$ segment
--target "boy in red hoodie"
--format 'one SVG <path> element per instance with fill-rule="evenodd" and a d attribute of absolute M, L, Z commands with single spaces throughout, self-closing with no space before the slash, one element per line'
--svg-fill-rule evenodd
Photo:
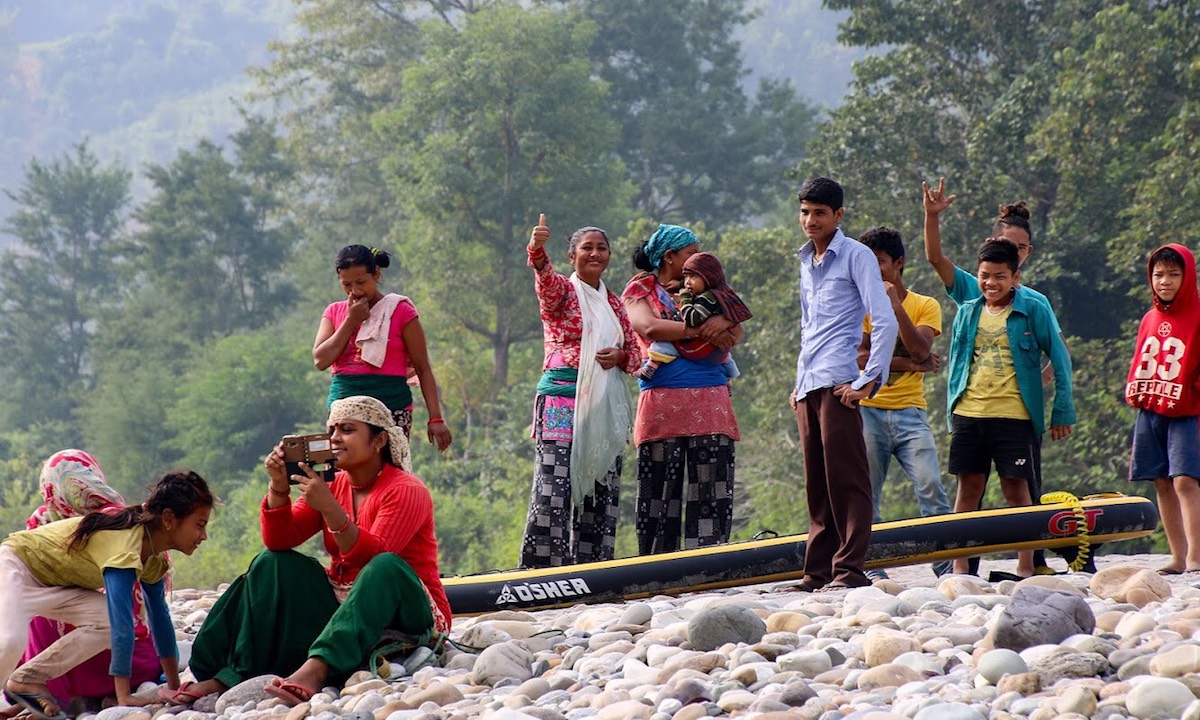
<path fill-rule="evenodd" d="M 1159 509 L 1172 557 L 1171 563 L 1158 571 L 1162 574 L 1200 572 L 1200 384 L 1200 299 L 1194 255 L 1180 244 L 1168 244 L 1154 251 L 1148 259 L 1148 274 L 1153 297 L 1153 307 L 1140 322 L 1135 353 L 1125 389 L 1126 402 L 1138 410 L 1131 455 L 1130 480 L 1154 480 Z"/>

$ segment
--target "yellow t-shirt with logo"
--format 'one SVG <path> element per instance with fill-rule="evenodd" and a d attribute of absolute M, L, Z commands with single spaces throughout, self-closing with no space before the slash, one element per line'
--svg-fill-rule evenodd
<path fill-rule="evenodd" d="M 927 407 L 924 389 L 924 381 L 926 373 L 912 372 L 893 372 L 888 375 L 887 381 L 874 397 L 862 400 L 861 405 L 880 409 L 895 410 L 917 407 L 923 409 Z M 932 328 L 936 337 L 941 334 L 942 326 L 941 307 L 935 299 L 909 290 L 900 306 L 916 327 L 926 326 Z M 893 356 L 910 357 L 898 336 Z M 863 323 L 864 333 L 870 333 L 872 328 L 869 316 Z"/>
<path fill-rule="evenodd" d="M 140 525 L 124 530 L 106 530 L 97 532 L 88 539 L 86 544 L 68 553 L 67 546 L 82 518 L 77 517 L 54 522 L 32 529 L 13 533 L 2 543 L 11 547 L 39 581 L 46 585 L 99 589 L 104 587 L 103 570 L 109 568 L 136 570 L 140 580 L 150 583 L 158 582 L 170 568 L 162 554 L 152 554 L 143 565 L 141 558 L 142 541 L 146 536 L 145 526 Z"/>
<path fill-rule="evenodd" d="M 974 345 L 966 391 L 953 409 L 954 414 L 978 418 L 1031 419 L 1020 393 L 1007 332 L 1007 320 L 1012 310 L 1011 305 L 998 315 L 992 315 L 985 306 L 981 309 L 979 323 Z"/>

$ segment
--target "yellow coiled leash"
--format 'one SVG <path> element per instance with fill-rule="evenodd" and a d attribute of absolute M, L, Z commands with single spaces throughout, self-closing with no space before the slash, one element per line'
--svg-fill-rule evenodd
<path fill-rule="evenodd" d="M 1063 503 L 1069 506 L 1075 516 L 1076 522 L 1077 554 L 1067 567 L 1073 572 L 1080 572 L 1087 563 L 1090 553 L 1090 540 L 1088 528 L 1087 515 L 1079 498 L 1069 492 L 1061 491 L 1042 494 L 1040 500 L 1041 504 Z"/>

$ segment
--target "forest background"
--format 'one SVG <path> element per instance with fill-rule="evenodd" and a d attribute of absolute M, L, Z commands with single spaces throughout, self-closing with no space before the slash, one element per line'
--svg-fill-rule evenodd
<path fill-rule="evenodd" d="M 560 243 L 551 258 L 565 268 L 565 236 L 576 226 L 599 223 L 618 239 L 606 282 L 616 290 L 630 277 L 629 251 L 661 221 L 688 224 L 724 260 L 731 282 L 755 312 L 737 356 L 744 375 L 733 388 L 740 427 L 734 536 L 806 530 L 801 456 L 787 401 L 798 347 L 796 186 L 813 173 L 835 176 L 847 189 L 846 229 L 852 236 L 881 223 L 899 228 L 908 240 L 908 286 L 941 299 L 948 328 L 954 311 L 921 255 L 920 182 L 944 176 L 959 199 L 942 218 L 948 252 L 967 268 L 1001 201 L 1028 200 L 1034 212 L 1035 248 L 1024 280 L 1052 298 L 1072 351 L 1078 426 L 1069 440 L 1045 445 L 1047 490 L 1146 492 L 1124 481 L 1132 416 L 1120 399 L 1136 324 L 1148 303 L 1144 257 L 1168 240 L 1196 248 L 1200 215 L 1200 1 L 908 0 L 304 0 L 8 1 L 0 12 L 0 366 L 0 531 L 17 530 L 37 502 L 37 470 L 53 450 L 81 446 L 99 458 L 110 481 L 133 500 L 165 469 L 186 465 L 210 479 L 223 499 L 206 546 L 177 565 L 180 586 L 211 586 L 237 576 L 260 546 L 256 516 L 265 485 L 260 460 L 282 434 L 321 428 L 328 377 L 312 368 L 310 349 L 320 312 L 340 295 L 331 261 L 337 248 L 352 241 L 386 248 L 399 262 L 384 273 L 384 289 L 413 296 L 421 314 L 455 445 L 440 457 L 422 441 L 423 409 L 417 411 L 413 464 L 434 494 L 443 571 L 470 572 L 514 565 L 532 476 L 531 403 L 541 360 L 540 325 L 523 247 L 539 211 L 546 213 Z M 888 519 L 917 514 L 908 483 L 894 469 L 882 505 Z M 928 377 L 931 419 L 945 459 L 944 376 Z M 620 552 L 632 554 L 632 471 L 625 476 Z"/>

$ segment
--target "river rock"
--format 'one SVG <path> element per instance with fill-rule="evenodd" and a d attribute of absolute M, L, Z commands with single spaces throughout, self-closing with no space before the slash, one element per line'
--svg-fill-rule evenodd
<path fill-rule="evenodd" d="M 776 661 L 782 671 L 796 672 L 807 678 L 813 678 L 832 669 L 834 665 L 828 652 L 824 650 L 799 650 L 779 657 Z"/>
<path fill-rule="evenodd" d="M 1093 577 L 1089 585 L 1091 592 L 1098 597 L 1124 602 L 1128 602 L 1139 607 L 1143 607 L 1153 601 L 1160 601 L 1171 596 L 1171 588 L 1166 579 L 1153 570 L 1131 565 L 1121 565 L 1101 570 Z"/>
<path fill-rule="evenodd" d="M 858 677 L 857 684 L 858 689 L 870 691 L 883 687 L 896 687 L 923 679 L 923 675 L 909 667 L 896 663 L 887 663 L 863 671 Z"/>
<path fill-rule="evenodd" d="M 488 647 L 481 652 L 475 662 L 471 674 L 472 682 L 482 685 L 493 685 L 502 680 L 511 678 L 520 683 L 532 677 L 533 654 L 525 645 L 518 641 L 510 641 Z"/>
<path fill-rule="evenodd" d="M 1196 698 L 1184 684 L 1176 680 L 1167 678 L 1146 677 L 1137 682 L 1126 697 L 1125 705 L 1132 716 L 1144 720 L 1164 720 L 1168 718 L 1179 718 L 1188 707 Z"/>
<path fill-rule="evenodd" d="M 250 702 L 255 704 L 272 697 L 265 692 L 264 688 L 267 683 L 279 676 L 273 675 L 262 675 L 245 680 L 222 693 L 215 704 L 215 712 L 222 715 L 229 709 L 243 706 Z"/>
<path fill-rule="evenodd" d="M 920 650 L 920 644 L 911 634 L 876 625 L 869 628 L 863 637 L 862 642 L 864 660 L 870 668 L 892 662 L 895 658 L 904 653 Z"/>
<path fill-rule="evenodd" d="M 1040 644 L 1055 644 L 1075 634 L 1092 632 L 1095 625 L 1095 618 L 1088 604 L 1079 596 L 1034 586 L 1019 588 L 1012 598 L 1012 602 L 1001 614 L 991 635 L 994 647 L 1020 651 Z"/>
<path fill-rule="evenodd" d="M 1176 678 L 1200 671 L 1200 646 L 1188 644 L 1179 646 L 1157 655 L 1150 661 L 1149 666 L 1150 673 L 1158 677 Z"/>
<path fill-rule="evenodd" d="M 736 643 L 754 644 L 761 640 L 766 631 L 765 623 L 750 609 L 737 605 L 724 605 L 706 609 L 698 613 L 688 622 L 687 631 L 689 642 L 694 649 L 704 651 L 714 650 L 727 643 Z"/>
<path fill-rule="evenodd" d="M 941 703 L 928 706 L 916 713 L 912 720 L 988 720 L 970 705 L 959 703 Z"/>
<path fill-rule="evenodd" d="M 1068 714 L 1076 714 L 1085 717 L 1089 717 L 1097 710 L 1097 696 L 1088 688 L 1081 685 L 1075 685 L 1066 689 L 1059 697 L 1055 704 L 1056 709 L 1060 716 Z"/>
<path fill-rule="evenodd" d="M 1047 688 L 1063 678 L 1085 678 L 1096 677 L 1109 670 L 1110 666 L 1106 658 L 1096 653 L 1063 652 L 1050 655 L 1030 663 L 1030 671 L 1037 673 L 1040 677 L 1042 686 Z"/>
<path fill-rule="evenodd" d="M 997 691 L 1001 693 L 1016 692 L 1023 696 L 1027 697 L 1040 692 L 1042 685 L 1040 675 L 1034 671 L 1012 674 L 1007 674 L 1001 677 L 996 684 Z"/>
<path fill-rule="evenodd" d="M 102 709 L 95 717 L 95 720 L 150 720 L 150 714 L 144 707 L 122 706 L 115 706 Z"/>
<path fill-rule="evenodd" d="M 1027 665 L 1023 658 L 1015 651 L 1005 648 L 1001 648 L 988 651 L 981 656 L 976 666 L 977 672 L 993 685 L 997 684 L 1002 677 L 1007 674 L 1015 675 L 1029 671 Z"/>
<path fill-rule="evenodd" d="M 642 602 L 630 604 L 624 611 L 617 622 L 621 625 L 645 625 L 649 624 L 653 616 L 653 610 L 647 603 Z"/>

